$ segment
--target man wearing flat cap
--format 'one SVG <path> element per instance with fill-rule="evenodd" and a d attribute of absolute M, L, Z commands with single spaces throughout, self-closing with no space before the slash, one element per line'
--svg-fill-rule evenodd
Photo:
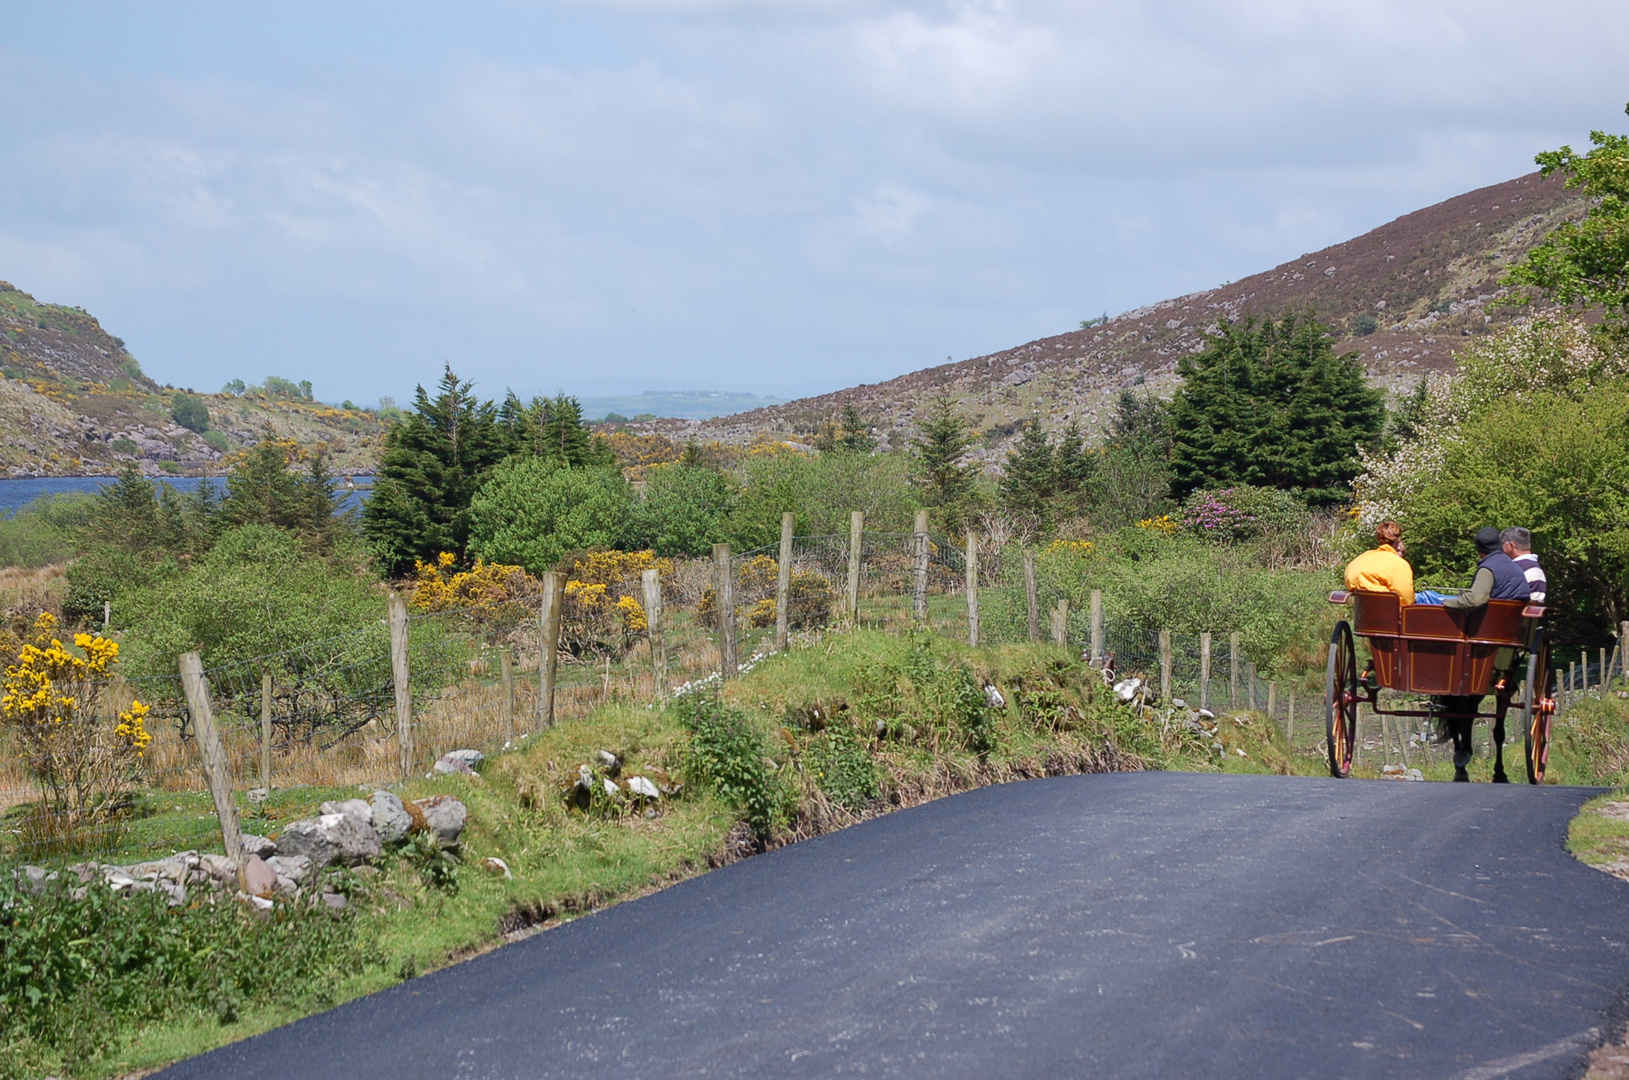
<path fill-rule="evenodd" d="M 1501 532 L 1494 527 L 1482 527 L 1474 536 L 1480 559 L 1470 589 L 1464 594 L 1443 600 L 1443 608 L 1465 610 L 1483 607 L 1491 600 L 1518 600 L 1527 603 L 1531 593 L 1526 574 L 1501 548 Z M 1472 755 L 1472 728 L 1474 721 L 1468 717 L 1478 711 L 1483 695 L 1469 696 L 1445 696 L 1439 699 L 1446 713 L 1458 714 L 1447 722 L 1454 746 L 1455 782 L 1468 782 L 1467 767 Z"/>
<path fill-rule="evenodd" d="M 1441 606 L 1451 609 L 1471 609 L 1485 606 L 1490 599 L 1529 601 L 1531 591 L 1525 573 L 1512 559 L 1501 550 L 1501 532 L 1494 527 L 1482 527 L 1474 537 L 1478 552 L 1481 557 L 1469 591 L 1462 595 L 1445 600 Z"/>

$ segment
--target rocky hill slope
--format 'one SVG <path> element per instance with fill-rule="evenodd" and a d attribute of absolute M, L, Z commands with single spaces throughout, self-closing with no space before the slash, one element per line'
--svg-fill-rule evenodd
<path fill-rule="evenodd" d="M 1358 352 L 1374 382 L 1397 392 L 1412 386 L 1426 370 L 1451 368 L 1455 347 L 1466 336 L 1489 333 L 1522 313 L 1490 302 L 1505 294 L 1497 282 L 1506 267 L 1563 220 L 1583 214 L 1583 201 L 1574 193 L 1536 173 L 1462 195 L 1403 217 L 1356 238 L 1237 282 L 1126 312 L 1099 325 L 1043 339 L 1001 352 L 917 371 L 882 383 L 860 386 L 710 421 L 655 421 L 637 427 L 673 438 L 746 443 L 769 436 L 800 440 L 852 403 L 885 444 L 900 445 L 914 433 L 914 415 L 936 394 L 957 397 L 985 436 L 979 455 L 988 462 L 1001 461 L 1017 427 L 1034 414 L 1053 430 L 1076 418 L 1090 432 L 1105 422 L 1123 388 L 1169 394 L 1175 385 L 1177 357 L 1203 348 L 1204 334 L 1222 320 L 1309 307 L 1341 334 L 1339 349 Z"/>
<path fill-rule="evenodd" d="M 335 409 L 320 403 L 266 395 L 203 394 L 210 420 L 203 433 L 187 430 L 171 418 L 174 387 L 161 386 L 145 374 L 120 339 L 109 334 L 84 309 L 42 303 L 6 282 L 0 285 L 0 476 L 107 475 L 132 460 L 150 474 L 204 474 L 218 470 L 223 458 L 268 430 L 310 448 L 320 444 L 328 450 L 336 473 L 370 472 L 382 443 L 384 425 L 375 414 L 361 410 Z"/>

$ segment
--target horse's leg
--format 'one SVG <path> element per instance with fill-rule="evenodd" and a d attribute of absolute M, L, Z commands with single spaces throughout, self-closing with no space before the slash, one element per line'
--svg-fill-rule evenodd
<path fill-rule="evenodd" d="M 1506 703 L 1501 700 L 1497 712 L 1492 731 L 1496 754 L 1493 778 L 1493 783 L 1510 783 L 1502 761 L 1502 750 L 1505 737 L 1505 721 Z"/>

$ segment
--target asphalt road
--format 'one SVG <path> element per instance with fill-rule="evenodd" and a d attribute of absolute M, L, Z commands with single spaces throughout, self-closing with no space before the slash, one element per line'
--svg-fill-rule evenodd
<path fill-rule="evenodd" d="M 1562 850 L 1567 823 L 1589 790 L 1147 773 L 1048 779 L 979 790 L 896 814 L 731 866 L 164 1071 L 162 1077 L 316 1078 L 751 1077 L 1419 1077 L 1482 1080 L 1569 1076 L 1610 1021 L 1629 976 L 1629 886 L 1579 864 Z"/>

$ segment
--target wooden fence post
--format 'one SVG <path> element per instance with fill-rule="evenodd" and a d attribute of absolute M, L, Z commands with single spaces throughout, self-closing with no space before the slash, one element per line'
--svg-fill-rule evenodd
<path fill-rule="evenodd" d="M 776 592 L 776 622 L 775 647 L 777 651 L 785 651 L 789 646 L 789 625 L 790 581 L 795 523 L 795 515 L 789 511 L 782 514 Z"/>
<path fill-rule="evenodd" d="M 1201 674 L 1200 709 L 1209 709 L 1209 684 L 1211 673 L 1212 647 L 1212 634 L 1204 631 L 1201 635 Z"/>
<path fill-rule="evenodd" d="M 641 577 L 647 623 L 647 633 L 650 646 L 656 693 L 659 701 L 665 705 L 668 696 L 667 677 L 667 661 L 663 604 L 659 569 L 651 568 L 643 571 Z M 778 615 L 778 634 L 784 634 L 784 600 L 781 600 L 781 611 Z"/>
<path fill-rule="evenodd" d="M 1599 648 L 1599 665 L 1598 669 L 1599 687 L 1604 694 L 1608 682 L 1607 673 L 1607 660 L 1605 648 Z"/>
<path fill-rule="evenodd" d="M 515 722 L 515 708 L 512 659 L 510 651 L 507 647 L 501 647 L 500 652 L 501 684 L 503 701 L 504 735 L 505 746 L 512 744 L 516 739 Z"/>
<path fill-rule="evenodd" d="M 412 710 L 409 656 L 409 622 L 404 598 L 399 593 L 391 592 L 389 599 L 389 621 L 393 685 L 399 745 L 400 773 L 404 779 L 412 777 L 415 763 L 412 723 Z"/>
<path fill-rule="evenodd" d="M 931 542 L 928 531 L 928 510 L 920 509 L 915 512 L 914 522 L 915 562 L 913 588 L 913 618 L 921 623 L 926 624 L 928 617 L 927 599 L 928 595 L 928 577 Z"/>
<path fill-rule="evenodd" d="M 851 511 L 846 599 L 847 616 L 851 627 L 858 627 L 858 613 L 862 550 L 865 515 L 863 511 Z"/>
<path fill-rule="evenodd" d="M 1032 549 L 1026 548 L 1023 552 L 1023 569 L 1027 608 L 1028 625 L 1028 638 L 1031 643 L 1040 641 L 1039 609 L 1036 576 L 1036 556 Z"/>
<path fill-rule="evenodd" d="M 1629 682 L 1629 621 L 1620 622 L 1619 644 L 1622 658 L 1619 666 L 1619 670 Z"/>
<path fill-rule="evenodd" d="M 1257 678 L 1257 672 L 1253 661 L 1247 660 L 1245 666 L 1247 681 L 1248 701 L 1247 708 L 1253 710 L 1257 708 L 1258 695 Z"/>
<path fill-rule="evenodd" d="M 1103 607 L 1101 590 L 1093 589 L 1090 593 L 1090 663 L 1100 667 L 1104 661 Z"/>
<path fill-rule="evenodd" d="M 262 675 L 261 696 L 261 725 L 260 770 L 261 786 L 269 791 L 271 787 L 272 764 L 271 757 L 273 707 L 273 679 L 269 672 Z"/>
<path fill-rule="evenodd" d="M 965 587 L 968 616 L 969 644 L 976 647 L 979 643 L 978 572 L 978 543 L 976 534 L 969 529 L 966 540 L 965 575 Z"/>
<path fill-rule="evenodd" d="M 1286 738 L 1289 743 L 1292 753 L 1294 748 L 1294 736 L 1296 713 L 1296 687 L 1293 681 L 1288 684 L 1288 696 L 1286 722 Z"/>
<path fill-rule="evenodd" d="M 238 867 L 240 884 L 244 859 L 242 838 L 228 762 L 213 715 L 209 691 L 203 675 L 199 652 L 188 652 L 179 657 L 179 669 L 208 783 L 222 831 L 225 854 Z"/>
<path fill-rule="evenodd" d="M 1277 681 L 1269 681 L 1268 686 L 1266 708 L 1268 718 L 1270 722 L 1275 720 L 1276 713 Z"/>
<path fill-rule="evenodd" d="M 1162 703 L 1168 706 L 1171 699 L 1172 666 L 1171 639 L 1169 631 L 1161 629 L 1158 636 L 1160 672 L 1160 699 Z"/>
<path fill-rule="evenodd" d="M 563 584 L 562 575 L 557 572 L 546 572 L 543 576 L 543 590 L 540 609 L 539 693 L 536 710 L 536 725 L 539 730 L 553 725 L 556 721 L 555 706 Z"/>
<path fill-rule="evenodd" d="M 715 607 L 719 622 L 718 638 L 720 651 L 721 678 L 729 679 L 738 675 L 737 636 L 734 597 L 734 575 L 730 545 L 726 543 L 713 545 L 715 577 Z"/>
<path fill-rule="evenodd" d="M 1238 708 L 1239 660 L 1241 637 L 1239 632 L 1231 632 L 1230 637 L 1230 662 L 1229 666 L 1230 694 L 1230 708 Z"/>
<path fill-rule="evenodd" d="M 1067 596 L 1059 599 L 1052 613 L 1051 621 L 1052 639 L 1054 644 L 1061 647 L 1067 646 L 1068 640 L 1068 601 Z"/>

